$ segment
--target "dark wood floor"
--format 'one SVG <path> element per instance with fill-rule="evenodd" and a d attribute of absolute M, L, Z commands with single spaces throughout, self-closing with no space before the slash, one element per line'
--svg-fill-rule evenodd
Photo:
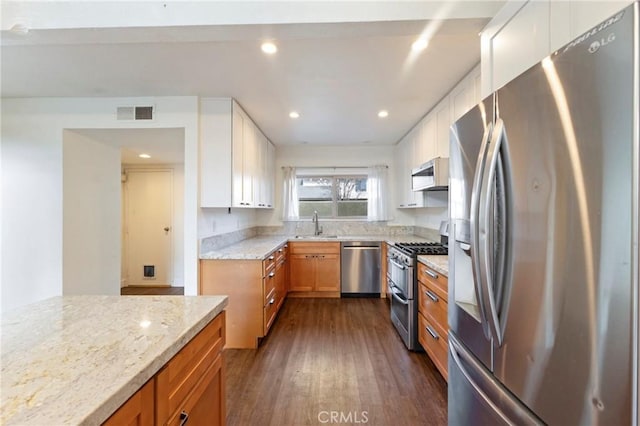
<path fill-rule="evenodd" d="M 145 286 L 129 286 L 121 288 L 121 295 L 184 295 L 184 287 L 169 287 L 165 286 L 161 287 Z"/>
<path fill-rule="evenodd" d="M 447 425 L 447 384 L 425 353 L 414 353 L 407 351 L 389 320 L 388 303 L 382 299 L 288 299 L 268 336 L 257 350 L 230 349 L 225 351 L 227 406 L 227 425 L 280 425 L 363 424 L 386 426 L 405 425 Z M 335 421 L 331 422 L 332 412 L 336 412 Z"/>

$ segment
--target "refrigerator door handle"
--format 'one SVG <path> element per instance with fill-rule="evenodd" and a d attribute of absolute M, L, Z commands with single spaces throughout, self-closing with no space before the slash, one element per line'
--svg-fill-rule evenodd
<path fill-rule="evenodd" d="M 493 125 L 491 122 L 485 129 L 475 170 L 470 209 L 470 253 L 474 283 L 474 288 L 483 331 L 486 338 L 491 341 L 491 333 L 489 329 L 486 310 L 484 303 L 484 298 L 482 294 L 485 278 L 482 273 L 480 265 L 479 223 L 480 200 L 483 183 L 483 178 L 489 143 L 492 133 Z"/>
<path fill-rule="evenodd" d="M 495 194 L 491 187 L 495 182 L 499 159 L 500 149 L 506 137 L 504 123 L 500 118 L 496 122 L 488 148 L 486 164 L 483 171 L 482 186 L 480 193 L 478 221 L 478 242 L 481 254 L 479 264 L 481 273 L 484 278 L 481 282 L 481 294 L 486 311 L 488 325 L 495 344 L 500 348 L 503 340 L 502 332 L 499 321 L 496 296 L 494 291 L 496 282 L 503 279 L 503 253 L 495 253 L 494 240 L 494 233 L 491 219 Z M 493 263 L 495 255 L 500 256 L 500 271 L 493 271 Z M 504 250 L 504 244 L 501 244 L 500 250 Z"/>
<path fill-rule="evenodd" d="M 465 351 L 460 348 L 458 343 L 454 339 L 448 338 L 450 359 L 454 361 L 458 369 L 476 393 L 484 402 L 487 406 L 491 407 L 492 411 L 500 417 L 501 417 L 505 424 L 512 424 L 499 408 L 495 405 L 491 397 L 486 394 L 481 387 L 476 382 L 467 369 L 460 358 L 462 356 L 466 362 L 466 363 L 473 364 L 473 360 L 469 358 Z"/>

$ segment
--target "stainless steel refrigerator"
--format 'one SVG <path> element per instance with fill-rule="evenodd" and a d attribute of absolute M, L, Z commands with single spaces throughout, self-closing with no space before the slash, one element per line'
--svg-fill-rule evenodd
<path fill-rule="evenodd" d="M 534 66 L 483 101 L 451 126 L 450 178 L 449 321 L 449 425 L 543 424 L 558 425 L 637 425 L 638 353 L 638 313 L 639 59 L 639 3 L 635 3 Z"/>

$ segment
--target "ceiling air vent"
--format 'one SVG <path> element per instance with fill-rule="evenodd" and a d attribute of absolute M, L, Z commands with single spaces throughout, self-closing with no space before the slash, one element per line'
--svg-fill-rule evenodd
<path fill-rule="evenodd" d="M 117 108 L 117 120 L 153 120 L 153 106 L 124 106 Z"/>

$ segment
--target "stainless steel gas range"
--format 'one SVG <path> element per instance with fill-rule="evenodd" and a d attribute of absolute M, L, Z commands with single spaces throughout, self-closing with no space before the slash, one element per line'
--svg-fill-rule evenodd
<path fill-rule="evenodd" d="M 388 247 L 387 260 L 387 273 L 388 283 L 387 294 L 390 299 L 391 311 L 391 320 L 405 344 L 409 350 L 421 350 L 418 341 L 417 325 L 418 317 L 418 289 L 416 269 L 417 255 L 448 255 L 447 246 L 441 243 L 398 243 Z"/>

